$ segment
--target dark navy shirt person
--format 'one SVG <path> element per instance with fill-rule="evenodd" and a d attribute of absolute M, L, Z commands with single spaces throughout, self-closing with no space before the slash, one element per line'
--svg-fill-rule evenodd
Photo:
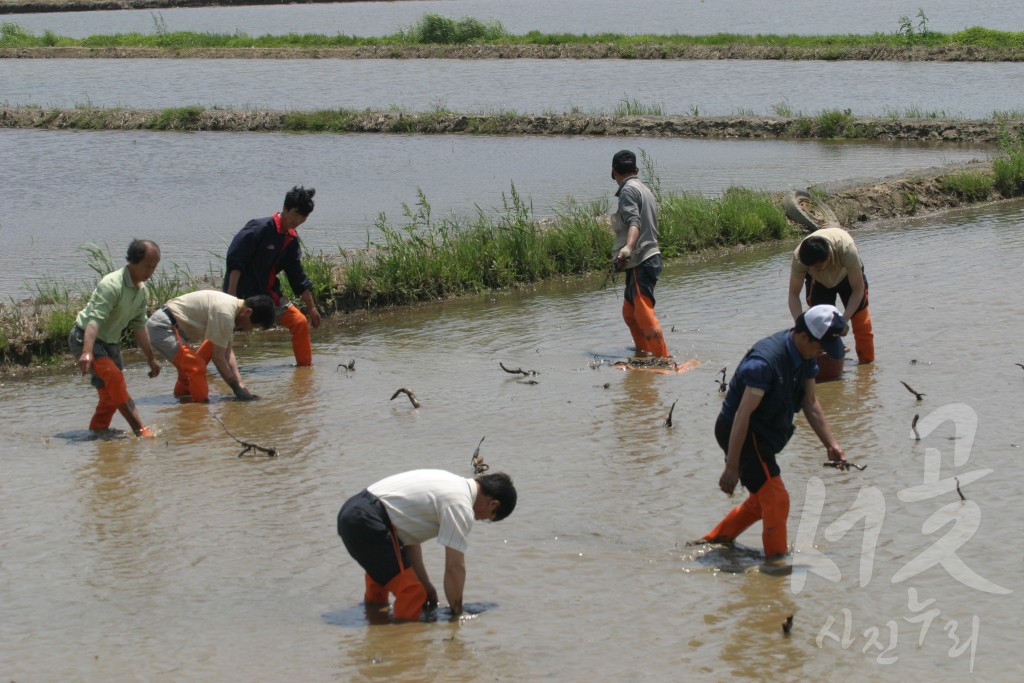
<path fill-rule="evenodd" d="M 242 300 L 257 295 L 269 295 L 276 305 L 275 322 L 290 330 L 294 355 L 298 366 L 312 366 L 312 353 L 309 327 L 319 328 L 320 318 L 312 293 L 313 285 L 303 268 L 297 228 L 305 222 L 314 209 L 315 189 L 296 186 L 286 194 L 282 210 L 272 216 L 249 221 L 233 238 L 226 255 L 226 272 L 223 291 Z M 309 318 L 282 296 L 278 279 L 280 272 L 285 274 L 293 291 L 305 304 Z M 196 354 L 208 361 L 213 349 L 204 344 Z"/>
<path fill-rule="evenodd" d="M 731 496 L 738 482 L 748 489 L 749 497 L 728 514 L 703 540 L 711 542 L 731 542 L 759 519 L 763 521 L 762 541 L 766 558 L 784 555 L 788 549 L 786 525 L 789 509 L 789 496 L 781 478 L 776 456 L 787 444 L 793 432 L 795 414 L 803 409 L 809 423 L 826 449 L 828 461 L 846 462 L 845 453 L 831 432 L 815 393 L 815 379 L 818 369 L 815 357 L 825 353 L 834 358 L 843 358 L 844 350 L 841 334 L 847 324 L 835 305 L 818 305 L 801 314 L 792 329 L 779 332 L 756 342 L 740 363 L 731 381 L 715 426 L 716 439 L 726 455 L 726 464 L 719 481 L 720 489 Z"/>

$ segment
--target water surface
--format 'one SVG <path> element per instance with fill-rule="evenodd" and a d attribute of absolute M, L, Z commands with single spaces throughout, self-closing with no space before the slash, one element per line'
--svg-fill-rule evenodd
<path fill-rule="evenodd" d="M 603 290 L 599 278 L 331 321 L 314 335 L 315 367 L 292 369 L 286 336 L 278 332 L 238 340 L 243 375 L 264 401 L 177 406 L 170 398 L 171 376 L 147 380 L 145 363 L 130 357 L 127 380 L 157 440 L 75 441 L 90 416 L 95 394 L 69 367 L 29 381 L 6 381 L 0 396 L 3 474 L 0 478 L 0 602 L 0 667 L 11 680 L 476 680 L 494 671 L 504 680 L 936 680 L 1014 680 L 1022 621 L 1020 551 L 1022 482 L 1014 473 L 1024 439 L 1020 419 L 1024 374 L 1014 365 L 1024 324 L 1017 314 L 1024 210 L 1018 203 L 854 233 L 870 275 L 879 360 L 874 366 L 850 367 L 844 380 L 818 387 L 836 437 L 865 471 L 840 473 L 820 467 L 825 454 L 803 419 L 780 463 L 793 501 L 789 525 L 793 578 L 758 573 L 758 527 L 741 537 L 743 548 L 730 552 L 684 545 L 709 530 L 732 504 L 716 487 L 723 457 L 712 437 L 718 368 L 732 369 L 753 340 L 787 326 L 788 243 L 669 265 L 658 287 L 658 309 L 673 353 L 702 365 L 682 375 L 664 376 L 590 366 L 595 354 L 624 357 L 628 335 L 619 315 L 621 281 Z M 345 498 L 378 478 L 413 467 L 440 467 L 470 475 L 470 456 L 482 437 L 486 463 L 512 474 L 521 493 L 516 513 L 497 525 L 478 524 L 470 538 L 466 600 L 487 611 L 460 622 L 368 627 L 361 612 L 362 574 L 335 537 L 335 514 Z M 951 404 L 962 404 L 959 423 L 945 422 L 915 443 L 909 423 Z M 213 415 L 240 437 L 280 448 L 280 458 L 242 458 Z M 917 499 L 907 493 L 925 481 L 925 463 L 937 456 L 942 480 L 960 478 L 966 503 L 950 488 L 931 486 Z M 900 571 L 938 542 L 947 559 L 894 583 Z M 539 371 L 538 384 L 523 384 L 500 370 L 498 362 Z M 430 542 L 423 553 L 435 582 L 442 574 L 443 552 Z M 1009 593 L 976 589 L 950 552 L 971 572 Z M 414 389 L 423 407 L 388 398 L 400 385 Z M 808 483 L 825 491 L 820 519 Z M 927 395 L 920 404 L 899 384 L 902 379 Z M 794 614 L 794 631 L 785 637 L 780 624 Z M 672 429 L 662 423 L 676 400 Z M 354 373 L 335 369 L 354 357 Z"/>
<path fill-rule="evenodd" d="M 726 3 L 701 0 L 646 0 L 641 11 L 624 11 L 621 4 L 612 0 L 507 0 L 501 3 L 490 0 L 419 0 L 415 1 L 270 6 L 266 7 L 207 8 L 12 15 L 11 20 L 37 33 L 50 30 L 58 34 L 79 37 L 97 34 L 167 31 L 264 34 L 310 33 L 368 36 L 389 35 L 413 25 L 425 13 L 500 21 L 509 32 L 520 35 L 535 29 L 546 33 L 703 34 L 725 33 L 798 35 L 896 33 L 901 16 L 909 16 L 918 27 L 917 10 L 925 11 L 927 29 L 947 33 L 978 25 L 1005 30 L 1019 30 L 1024 22 L 1024 8 L 1013 0 L 989 0 L 967 4 L 956 0 L 929 0 L 911 3 L 894 3 L 889 0 L 866 0 L 859 2 L 796 0 L 781 7 L 773 0 L 734 0 Z"/>
<path fill-rule="evenodd" d="M 1024 101 L 1016 94 L 1024 90 L 1024 68 L 1014 63 L 749 61 L 745 60 L 693 61 L 577 60 L 429 60 L 29 59 L 0 61 L 0 75 L 4 83 L 0 100 L 11 104 L 70 107 L 83 106 L 161 108 L 191 105 L 265 109 L 376 108 L 399 107 L 408 111 L 428 111 L 442 107 L 462 112 L 513 111 L 524 113 L 611 112 L 627 100 L 673 115 L 790 114 L 814 115 L 825 109 L 848 109 L 860 116 L 927 116 L 991 118 L 994 111 L 1024 110 Z"/>

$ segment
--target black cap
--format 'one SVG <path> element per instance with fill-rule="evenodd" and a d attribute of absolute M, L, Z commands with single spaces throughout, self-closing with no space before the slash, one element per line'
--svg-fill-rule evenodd
<path fill-rule="evenodd" d="M 621 172 L 626 171 L 635 170 L 637 167 L 636 156 L 631 150 L 621 150 L 614 155 L 612 163 L 613 169 Z"/>

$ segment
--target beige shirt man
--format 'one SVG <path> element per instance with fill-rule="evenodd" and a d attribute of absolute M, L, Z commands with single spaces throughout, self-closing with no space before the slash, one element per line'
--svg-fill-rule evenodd
<path fill-rule="evenodd" d="M 799 259 L 799 245 L 793 253 L 791 271 L 791 279 L 799 279 L 801 286 L 808 273 L 816 281 L 827 287 L 837 287 L 845 277 L 850 276 L 852 285 L 852 274 L 862 272 L 863 265 L 852 237 L 843 228 L 824 228 L 811 233 L 815 236 L 824 238 L 829 244 L 831 254 L 827 264 L 819 270 L 803 265 Z"/>
<path fill-rule="evenodd" d="M 804 265 L 799 258 L 800 246 L 793 251 L 789 292 L 789 307 L 794 320 L 803 312 L 799 295 L 808 275 L 816 282 L 828 288 L 837 287 L 845 278 L 849 278 L 852 294 L 849 300 L 844 306 L 844 319 L 848 322 L 858 311 L 866 291 L 866 285 L 863 275 L 863 265 L 852 237 L 843 228 L 825 228 L 813 232 L 811 236 L 823 238 L 829 245 L 829 255 L 826 261 L 810 266 Z"/>

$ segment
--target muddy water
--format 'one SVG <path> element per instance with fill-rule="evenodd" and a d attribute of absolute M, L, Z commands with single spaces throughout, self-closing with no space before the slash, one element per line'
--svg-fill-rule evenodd
<path fill-rule="evenodd" d="M 649 152 L 665 189 L 715 194 L 735 184 L 775 191 L 838 178 L 872 177 L 959 160 L 985 158 L 990 151 L 983 147 L 915 144 L 852 144 L 832 142 L 725 141 L 616 138 L 549 138 L 376 135 L 201 134 L 0 130 L 0 155 L 5 161 L 0 203 L 7 211 L 0 219 L 0 233 L 6 246 L 0 254 L 0 297 L 34 294 L 38 282 L 80 282 L 93 277 L 80 246 L 90 243 L 107 246 L 117 260 L 132 237 L 149 237 L 162 245 L 165 267 L 175 263 L 199 273 L 219 272 L 228 241 L 247 220 L 279 209 L 284 193 L 296 183 L 317 188 L 317 209 L 301 231 L 307 250 L 335 253 L 338 248 L 359 248 L 380 237 L 374 223 L 382 212 L 393 225 L 402 224 L 403 203 L 415 206 L 422 188 L 436 219 L 445 216 L 473 217 L 479 208 L 491 213 L 514 186 L 539 217 L 552 217 L 569 196 L 582 200 L 601 199 L 616 189 L 608 174 L 611 154 L 624 147 Z"/>
<path fill-rule="evenodd" d="M 178 9 L 15 15 L 9 19 L 36 32 L 50 30 L 58 34 L 80 37 L 96 34 L 138 32 L 150 35 L 159 25 L 168 31 L 263 34 L 312 33 L 375 36 L 392 34 L 415 23 L 425 13 L 500 21 L 509 33 L 522 34 L 536 29 L 544 32 L 654 34 L 772 33 L 800 35 L 897 32 L 901 15 L 912 17 L 916 28 L 920 20 L 915 15 L 922 6 L 927 18 L 926 29 L 951 33 L 977 24 L 992 28 L 1019 26 L 1024 18 L 1021 5 L 1013 0 L 987 0 L 983 3 L 965 3 L 954 0 L 930 0 L 926 3 L 893 4 L 890 0 L 864 0 L 858 3 L 793 0 L 782 8 L 771 0 L 740 0 L 724 3 L 695 0 L 646 0 L 641 11 L 624 14 L 620 3 L 609 0 L 515 0 L 500 3 L 489 0 L 409 1 L 221 8 Z"/>
<path fill-rule="evenodd" d="M 815 115 L 824 109 L 848 109 L 863 116 L 907 115 L 908 110 L 948 117 L 991 118 L 994 111 L 1012 110 L 1020 104 L 1006 95 L 1024 88 L 1024 73 L 1017 63 L 790 62 L 735 60 L 704 61 L 568 60 L 348 60 L 118 59 L 0 60 L 0 74 L 4 84 L 0 99 L 10 104 L 71 107 L 86 105 L 161 108 L 194 104 L 240 108 L 300 109 L 333 108 L 386 108 L 392 105 L 411 111 L 430 111 L 440 106 L 462 112 L 514 110 L 523 113 L 567 112 L 575 108 L 585 112 L 612 112 L 624 99 L 659 108 L 664 114 L 716 116 L 748 112 L 759 115 L 776 115 L 781 105 L 795 114 Z"/>
<path fill-rule="evenodd" d="M 249 405 L 219 399 L 208 405 L 175 405 L 167 375 L 149 381 L 138 358 L 129 363 L 128 382 L 146 419 L 160 430 L 157 440 L 80 441 L 92 407 L 91 390 L 68 369 L 27 382 L 7 381 L 0 395 L 4 449 L 0 523 L 0 668 L 11 680 L 389 680 L 798 680 L 960 681 L 972 671 L 986 680 L 1012 680 L 1022 622 L 1020 477 L 1014 476 L 1024 439 L 1020 419 L 1024 390 L 1019 303 L 1023 208 L 1016 204 L 856 233 L 870 279 L 878 350 L 876 366 L 849 367 L 844 380 L 819 386 L 820 399 L 848 456 L 868 469 L 843 474 L 821 468 L 824 454 L 803 419 L 781 462 L 791 497 L 792 577 L 758 572 L 756 528 L 734 552 L 684 545 L 708 530 L 731 504 L 716 488 L 722 458 L 710 431 L 719 403 L 715 374 L 734 365 L 753 340 L 785 326 L 789 244 L 670 265 L 658 287 L 658 309 L 674 354 L 702 364 L 684 375 L 665 376 L 590 367 L 594 358 L 628 353 L 618 291 L 594 279 L 329 322 L 315 335 L 316 367 L 295 370 L 280 332 L 238 341 L 243 375 L 265 400 Z M 360 607 L 361 575 L 334 534 L 334 516 L 345 497 L 380 477 L 414 467 L 441 467 L 470 475 L 469 458 L 482 436 L 485 461 L 514 475 L 521 494 L 516 514 L 497 525 L 478 524 L 471 537 L 466 598 L 478 615 L 459 622 L 367 627 Z M 212 416 L 243 438 L 279 448 L 278 459 L 243 457 Z M 520 383 L 497 363 L 539 371 L 536 384 Z M 429 543 L 425 559 L 435 579 L 442 573 L 442 551 Z M 401 385 L 414 390 L 423 407 L 387 398 Z M 927 395 L 919 404 L 900 384 L 901 379 Z M 909 425 L 917 413 L 923 440 L 914 442 Z M 794 629 L 785 637 L 780 624 L 792 613 Z M 674 427 L 662 425 L 674 400 Z M 335 367 L 354 358 L 352 373 Z"/>

